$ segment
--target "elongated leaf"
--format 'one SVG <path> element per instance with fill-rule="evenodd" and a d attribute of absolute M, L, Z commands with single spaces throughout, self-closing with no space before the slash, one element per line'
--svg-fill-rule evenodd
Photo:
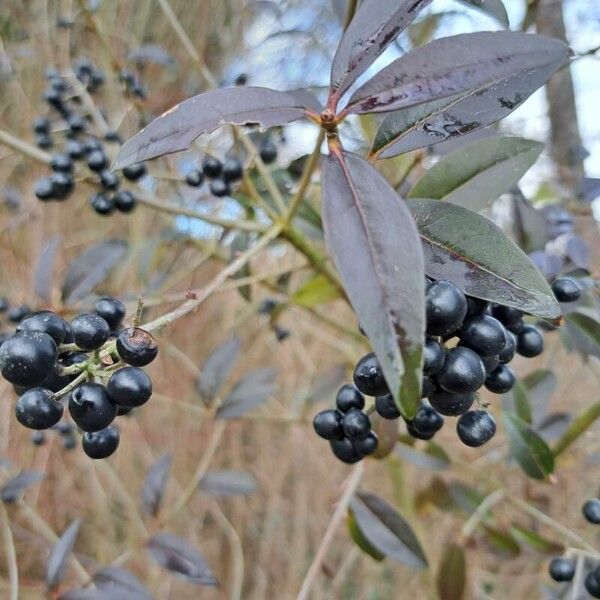
<path fill-rule="evenodd" d="M 484 534 L 484 538 L 492 551 L 499 556 L 506 558 L 513 558 L 519 555 L 521 551 L 520 545 L 509 532 L 506 532 L 486 524 L 485 523 L 482 527 Z"/>
<path fill-rule="evenodd" d="M 73 550 L 82 521 L 81 519 L 76 519 L 68 527 L 54 546 L 52 550 L 48 561 L 46 579 L 47 586 L 51 589 L 60 584 L 64 577 L 69 558 Z"/>
<path fill-rule="evenodd" d="M 164 532 L 152 536 L 146 545 L 150 554 L 159 565 L 167 570 L 179 575 L 189 581 L 198 585 L 209 586 L 217 586 L 217 581 L 202 556 L 187 541 L 172 534 Z"/>
<path fill-rule="evenodd" d="M 233 337 L 220 344 L 210 355 L 206 360 L 202 368 L 201 375 L 197 383 L 197 388 L 203 400 L 207 401 L 213 399 L 229 375 L 239 354 L 241 346 L 241 342 L 239 338 Z"/>
<path fill-rule="evenodd" d="M 557 378 L 555 373 L 549 369 L 536 369 L 523 377 L 522 382 L 532 403 L 536 405 L 546 403 L 556 389 L 557 385 Z"/>
<path fill-rule="evenodd" d="M 543 149 L 543 144 L 522 138 L 507 137 L 486 139 L 474 142 L 443 157 L 419 179 L 409 193 L 409 197 L 435 199 L 447 201 L 475 211 L 479 211 L 501 195 L 512 188 L 535 162 Z"/>
<path fill-rule="evenodd" d="M 427 567 L 427 560 L 416 536 L 407 521 L 389 504 L 374 494 L 368 493 L 357 493 L 353 498 L 350 505 L 360 531 L 369 543 L 380 553 L 410 567 L 419 569 Z"/>
<path fill-rule="evenodd" d="M 330 96 L 339 99 L 352 84 L 376 59 L 394 40 L 405 27 L 412 22 L 419 12 L 429 4 L 432 0 L 363 0 L 352 21 L 345 32 L 338 46 L 333 61 L 331 73 Z"/>
<path fill-rule="evenodd" d="M 475 94 L 487 89 L 502 85 L 508 79 L 519 78 L 522 83 L 538 71 L 545 73 L 544 81 L 553 72 L 565 64 L 569 56 L 569 47 L 557 40 L 535 35 L 512 32 L 477 32 L 438 39 L 401 57 L 379 72 L 356 91 L 350 99 L 346 110 L 352 113 L 386 112 L 437 100 L 451 96 Z M 522 93 L 518 88 L 515 94 L 508 96 L 495 90 L 493 97 L 496 105 L 515 105 L 523 101 Z M 472 113 L 468 121 L 455 124 L 465 132 L 481 126 L 481 120 L 476 113 Z"/>
<path fill-rule="evenodd" d="M 486 14 L 494 18 L 505 27 L 509 27 L 509 22 L 507 12 L 502 0 L 458 0 L 465 4 L 477 8 Z"/>
<path fill-rule="evenodd" d="M 164 453 L 150 468 L 146 476 L 142 487 L 141 502 L 144 512 L 154 517 L 158 514 L 166 489 L 169 477 L 172 457 L 170 453 Z"/>
<path fill-rule="evenodd" d="M 543 417 L 538 421 L 534 422 L 536 431 L 542 438 L 547 443 L 561 437 L 567 430 L 573 419 L 570 414 L 562 412 L 555 412 Z"/>
<path fill-rule="evenodd" d="M 258 487 L 256 480 L 253 475 L 245 471 L 233 470 L 220 470 L 206 473 L 201 479 L 198 485 L 200 490 L 210 495 L 220 497 L 228 497 L 246 495 L 254 493 Z"/>
<path fill-rule="evenodd" d="M 528 424 L 532 424 L 532 413 L 529 396 L 528 397 L 527 389 L 519 379 L 517 379 L 512 389 L 508 392 L 502 395 L 502 400 L 503 410 L 509 411 L 518 416 L 523 421 Z"/>
<path fill-rule="evenodd" d="M 533 431 L 527 424 L 517 417 L 509 413 L 503 413 L 503 420 L 508 439 L 511 454 L 526 474 L 535 479 L 542 480 L 554 470 L 554 459 L 551 451 L 547 445 L 538 434 Z"/>
<path fill-rule="evenodd" d="M 516 524 L 513 524 L 510 529 L 512 537 L 523 544 L 527 545 L 536 551 L 551 554 L 559 554 L 564 550 L 564 546 L 540 535 L 540 534 L 530 528 L 526 528 Z"/>
<path fill-rule="evenodd" d="M 566 332 L 569 336 L 572 347 L 584 357 L 593 356 L 600 358 L 600 323 L 595 316 L 590 312 L 586 312 L 586 309 L 580 309 L 566 315 Z"/>
<path fill-rule="evenodd" d="M 0 501 L 8 503 L 15 502 L 26 490 L 30 486 L 41 481 L 44 477 L 43 473 L 31 470 L 21 472 L 7 481 L 0 490 Z"/>
<path fill-rule="evenodd" d="M 348 530 L 352 539 L 361 550 L 376 560 L 381 562 L 385 557 L 385 555 L 378 551 L 367 539 L 362 532 L 358 524 L 351 508 L 348 509 L 347 524 Z"/>
<path fill-rule="evenodd" d="M 153 121 L 122 146 L 113 165 L 112 169 L 121 169 L 131 164 L 167 154 L 187 149 L 200 134 L 210 132 L 227 123 L 242 125 L 252 123 L 266 128 L 291 122 L 303 117 L 306 111 L 295 96 L 266 88 L 245 86 L 212 90 L 188 99 L 173 107 Z"/>
<path fill-rule="evenodd" d="M 54 270 L 57 253 L 61 243 L 61 236 L 53 236 L 41 253 L 36 268 L 34 276 L 34 289 L 36 294 L 43 300 L 49 303 L 51 300 L 52 285 L 54 277 Z"/>
<path fill-rule="evenodd" d="M 491 221 L 476 213 L 452 204 L 435 200 L 406 201 L 413 214 L 423 242 L 427 274 L 436 279 L 446 279 L 453 282 L 469 295 L 514 307 L 543 318 L 556 319 L 560 316 L 561 310 L 546 280 L 527 256 Z"/>
<path fill-rule="evenodd" d="M 255 408 L 269 399 L 275 392 L 277 388 L 275 381 L 277 370 L 273 368 L 261 368 L 246 375 L 238 382 L 219 408 L 216 413 L 216 417 L 225 419 L 236 418 Z"/>
<path fill-rule="evenodd" d="M 464 549 L 460 545 L 453 543 L 448 543 L 445 547 L 442 556 L 436 580 L 438 593 L 441 600 L 461 600 L 465 597 L 466 579 L 466 559 Z"/>
<path fill-rule="evenodd" d="M 129 571 L 120 567 L 108 566 L 94 573 L 93 580 L 95 585 L 99 589 L 114 596 L 119 594 L 137 600 L 152 600 L 152 596 L 135 575 Z"/>
<path fill-rule="evenodd" d="M 424 332 L 424 287 L 422 250 L 413 220 L 404 203 L 383 177 L 365 160 L 353 153 L 341 152 L 327 156 L 323 177 L 323 215 L 328 249 L 340 274 L 345 290 L 378 358 L 390 390 L 401 411 L 408 419 L 417 411 L 420 395 L 422 343 Z"/>
<path fill-rule="evenodd" d="M 70 264 L 62 286 L 62 299 L 66 304 L 70 304 L 83 298 L 107 278 L 110 271 L 123 257 L 127 249 L 127 241 L 118 239 L 113 239 L 101 242 L 90 247 L 81 254 Z"/>
<path fill-rule="evenodd" d="M 329 280 L 322 275 L 316 275 L 308 280 L 297 289 L 295 293 L 291 296 L 291 300 L 295 303 L 304 307 L 311 308 L 338 298 L 340 297 L 340 292 Z"/>

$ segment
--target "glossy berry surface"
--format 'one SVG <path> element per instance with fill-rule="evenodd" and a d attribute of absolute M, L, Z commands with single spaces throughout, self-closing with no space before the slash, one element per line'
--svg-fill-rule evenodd
<path fill-rule="evenodd" d="M 463 347 L 457 347 L 450 350 L 447 355 L 443 366 L 436 376 L 438 384 L 446 391 L 452 393 L 463 394 L 474 392 L 482 386 L 485 380 L 486 376 L 485 368 L 481 359 L 473 350 Z"/>
<path fill-rule="evenodd" d="M 470 447 L 478 447 L 489 441 L 494 435 L 496 431 L 496 424 L 494 419 L 487 411 L 481 410 L 473 410 L 465 413 L 458 419 L 456 428 L 459 439 L 466 445 Z"/>
<path fill-rule="evenodd" d="M 230 195 L 231 189 L 229 183 L 222 179 L 215 179 L 211 181 L 209 187 L 212 194 L 217 197 L 224 197 Z"/>
<path fill-rule="evenodd" d="M 127 190 L 120 190 L 113 195 L 112 200 L 116 209 L 123 213 L 127 213 L 132 212 L 135 208 L 137 204 L 137 200 L 133 193 Z"/>
<path fill-rule="evenodd" d="M 597 568 L 587 574 L 584 580 L 584 585 L 588 593 L 594 598 L 600 598 L 600 573 Z"/>
<path fill-rule="evenodd" d="M 37 181 L 35 185 L 34 192 L 35 196 L 40 200 L 44 201 L 46 200 L 50 200 L 54 198 L 54 187 L 52 181 L 48 176 Z"/>
<path fill-rule="evenodd" d="M 474 393 L 464 394 L 453 394 L 440 389 L 427 396 L 432 407 L 440 414 L 446 416 L 458 416 L 467 412 L 471 407 L 475 399 Z"/>
<path fill-rule="evenodd" d="M 524 325 L 520 332 L 517 335 L 517 352 L 522 356 L 530 358 L 537 356 L 543 352 L 544 346 L 544 342 L 543 337 L 539 330 L 534 326 L 530 325 Z"/>
<path fill-rule="evenodd" d="M 239 159 L 233 157 L 229 157 L 225 162 L 223 166 L 222 175 L 225 181 L 232 182 L 238 181 L 242 178 L 243 174 L 243 168 L 242 164 Z"/>
<path fill-rule="evenodd" d="M 113 421 L 117 414 L 117 405 L 113 402 L 104 386 L 96 383 L 83 383 L 75 388 L 70 394 L 69 403 L 69 410 L 72 417 L 76 424 L 84 431 L 94 432 L 105 428 Z"/>
<path fill-rule="evenodd" d="M 74 181 L 72 175 L 68 173 L 57 171 L 52 174 L 50 178 L 53 189 L 53 197 L 60 200 L 65 198 L 72 192 L 74 185 Z"/>
<path fill-rule="evenodd" d="M 114 199 L 105 193 L 94 193 L 90 199 L 90 203 L 92 207 L 97 214 L 105 216 L 110 214 L 114 211 L 115 207 Z"/>
<path fill-rule="evenodd" d="M 575 572 L 575 565 L 571 560 L 561 557 L 553 558 L 549 565 L 549 574 L 554 581 L 561 582 L 571 581 L 573 579 Z"/>
<path fill-rule="evenodd" d="M 344 415 L 341 422 L 344 433 L 347 438 L 353 441 L 365 439 L 368 435 L 371 429 L 371 425 L 369 417 L 366 413 L 360 410 L 352 410 Z"/>
<path fill-rule="evenodd" d="M 223 166 L 220 160 L 210 156 L 206 156 L 202 162 L 202 170 L 204 174 L 209 178 L 215 178 L 220 176 L 222 171 Z"/>
<path fill-rule="evenodd" d="M 426 330 L 428 334 L 437 336 L 450 334 L 458 329 L 461 325 L 465 317 L 467 310 L 467 303 L 465 295 L 453 284 L 447 281 L 436 281 L 429 286 L 426 292 L 425 298 L 426 320 L 427 325 Z"/>
<path fill-rule="evenodd" d="M 262 160 L 266 164 L 270 164 L 276 160 L 278 152 L 276 146 L 270 139 L 266 139 L 260 146 L 259 150 L 259 154 Z"/>
<path fill-rule="evenodd" d="M 443 366 L 445 359 L 445 351 L 441 344 L 431 337 L 427 337 L 423 349 L 423 373 L 426 375 L 432 375 L 438 372 Z"/>
<path fill-rule="evenodd" d="M 425 404 L 422 404 L 417 411 L 414 417 L 411 421 L 412 427 L 419 432 L 424 434 L 435 433 L 443 427 L 444 421 L 443 417 L 436 411 L 432 407 Z"/>
<path fill-rule="evenodd" d="M 38 331 L 46 333 L 51 337 L 57 345 L 63 343 L 69 327 L 65 320 L 57 314 L 50 311 L 40 311 L 40 312 L 29 315 L 20 322 L 15 331 Z"/>
<path fill-rule="evenodd" d="M 108 159 L 105 153 L 102 150 L 98 149 L 90 151 L 86 158 L 86 162 L 89 168 L 94 171 L 100 172 L 106 169 L 108 165 Z"/>
<path fill-rule="evenodd" d="M 72 159 L 68 154 L 64 153 L 54 153 L 51 157 L 50 167 L 55 171 L 58 171 L 70 173 L 73 169 L 73 163 Z"/>
<path fill-rule="evenodd" d="M 371 431 L 364 439 L 352 442 L 357 452 L 364 456 L 367 456 L 375 452 L 378 446 L 378 438 L 375 432 Z"/>
<path fill-rule="evenodd" d="M 382 369 L 377 358 L 374 353 L 369 353 L 361 358 L 356 365 L 353 376 L 354 382 L 359 391 L 369 396 L 382 396 L 389 393 L 386 382 L 384 378 Z"/>
<path fill-rule="evenodd" d="M 506 326 L 513 326 L 521 322 L 523 314 L 522 311 L 515 308 L 498 304 L 493 304 L 491 310 L 492 316 L 494 317 Z"/>
<path fill-rule="evenodd" d="M 513 370 L 508 366 L 504 364 L 500 365 L 486 377 L 485 383 L 485 387 L 490 391 L 497 394 L 502 394 L 511 390 L 515 383 L 515 375 Z"/>
<path fill-rule="evenodd" d="M 86 455 L 93 459 L 103 459 L 108 457 L 116 451 L 119 445 L 120 439 L 119 429 L 115 426 L 109 426 L 97 432 L 85 432 L 82 437 L 82 446 Z"/>
<path fill-rule="evenodd" d="M 94 309 L 96 314 L 105 320 L 108 324 L 111 330 L 115 330 L 121 323 L 126 313 L 126 306 L 119 300 L 114 298 L 106 297 L 107 298 L 102 298 L 96 302 Z"/>
<path fill-rule="evenodd" d="M 587 501 L 583 504 L 582 508 L 582 512 L 585 518 L 589 523 L 596 524 L 600 524 L 600 499 L 595 498 Z"/>
<path fill-rule="evenodd" d="M 185 177 L 185 181 L 187 185 L 193 187 L 197 187 L 201 186 L 204 180 L 204 176 L 203 172 L 198 169 L 193 169 L 187 173 Z"/>
<path fill-rule="evenodd" d="M 100 172 L 100 182 L 102 186 L 105 190 L 112 191 L 117 190 L 120 184 L 120 181 L 117 175 L 109 170 L 107 169 Z"/>
<path fill-rule="evenodd" d="M 579 283 L 575 279 L 568 277 L 562 277 L 556 279 L 552 284 L 552 290 L 557 300 L 564 303 L 569 302 L 573 302 L 577 300 L 581 297 L 582 289 Z"/>
<path fill-rule="evenodd" d="M 333 454 L 341 461 L 348 464 L 352 464 L 360 461 L 363 457 L 355 448 L 351 440 L 345 438 L 341 440 L 334 440 L 330 441 L 330 444 Z"/>
<path fill-rule="evenodd" d="M 119 405 L 129 407 L 135 407 L 140 406 L 148 401 L 152 393 L 152 384 L 148 375 L 141 369 L 137 367 L 124 367 L 112 374 L 108 381 L 107 388 L 112 400 Z"/>
<path fill-rule="evenodd" d="M 31 313 L 31 310 L 29 306 L 25 304 L 23 304 L 9 309 L 6 316 L 9 322 L 18 323 Z"/>
<path fill-rule="evenodd" d="M 436 432 L 431 432 L 427 433 L 421 432 L 413 426 L 411 421 L 406 421 L 406 427 L 407 431 L 410 436 L 416 439 L 425 440 L 431 440 L 434 436 Z"/>
<path fill-rule="evenodd" d="M 336 398 L 336 406 L 343 414 L 354 409 L 363 409 L 365 404 L 365 400 L 363 396 L 356 387 L 350 384 L 344 384 L 338 391 Z"/>
<path fill-rule="evenodd" d="M 472 349 L 481 356 L 494 356 L 499 354 L 503 350 L 506 343 L 506 331 L 503 325 L 496 318 L 483 314 L 466 320 L 459 333 L 460 340 L 462 345 Z"/>
<path fill-rule="evenodd" d="M 158 344 L 151 334 L 139 328 L 132 328 L 124 329 L 117 337 L 116 348 L 119 355 L 123 361 L 132 366 L 142 367 L 152 362 L 156 357 L 158 353 Z"/>
<path fill-rule="evenodd" d="M 395 403 L 395 402 L 391 394 L 386 394 L 381 396 L 377 396 L 375 400 L 375 407 L 378 414 L 383 418 L 392 420 L 399 418 L 401 414 Z"/>
<path fill-rule="evenodd" d="M 79 315 L 72 320 L 71 327 L 74 342 L 79 348 L 89 351 L 100 348 L 110 336 L 111 330 L 107 321 L 97 314 L 89 313 L 85 313 Z"/>
<path fill-rule="evenodd" d="M 504 348 L 499 352 L 497 357 L 500 363 L 505 364 L 509 363 L 513 359 L 516 352 L 516 347 L 517 343 L 515 334 L 508 330 L 506 330 L 506 342 Z"/>
<path fill-rule="evenodd" d="M 43 430 L 52 427 L 58 423 L 62 417 L 63 413 L 63 405 L 53 398 L 53 394 L 50 390 L 40 387 L 36 387 L 25 392 L 16 403 L 15 412 L 17 420 L 26 427 L 37 430 Z"/>
<path fill-rule="evenodd" d="M 145 175 L 147 171 L 146 166 L 142 163 L 135 163 L 128 166 L 123 169 L 123 175 L 127 180 L 132 181 L 136 181 Z"/>
<path fill-rule="evenodd" d="M 8 338 L 0 347 L 0 371 L 3 377 L 11 383 L 24 386 L 35 386 L 40 384 L 52 373 L 57 357 L 57 347 L 54 341 L 48 334 L 37 331 L 21 331 Z"/>
<path fill-rule="evenodd" d="M 313 427 L 317 435 L 327 440 L 342 440 L 344 436 L 343 430 L 341 424 L 341 420 L 342 414 L 336 410 L 330 409 L 322 411 L 316 415 L 313 420 Z"/>

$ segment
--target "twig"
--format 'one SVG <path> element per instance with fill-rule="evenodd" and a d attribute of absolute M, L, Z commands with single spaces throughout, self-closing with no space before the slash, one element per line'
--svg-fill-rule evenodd
<path fill-rule="evenodd" d="M 468 540 L 473 534 L 481 521 L 486 517 L 486 513 L 494 506 L 503 500 L 505 496 L 504 489 L 494 491 L 490 494 L 479 504 L 477 508 L 462 527 L 461 536 L 464 540 Z"/>
<path fill-rule="evenodd" d="M 19 582 L 18 567 L 14 541 L 10 525 L 8 514 L 2 502 L 0 502 L 0 511 L 2 519 L 2 529 L 8 569 L 10 585 L 10 600 L 18 600 L 19 596 Z"/>
<path fill-rule="evenodd" d="M 50 154 L 14 136 L 8 132 L 0 129 L 0 143 L 1 143 L 11 148 L 32 159 L 49 165 L 51 158 Z"/>

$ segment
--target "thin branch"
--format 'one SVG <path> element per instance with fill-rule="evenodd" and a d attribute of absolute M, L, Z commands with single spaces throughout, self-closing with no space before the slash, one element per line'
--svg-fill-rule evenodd
<path fill-rule="evenodd" d="M 50 154 L 18 138 L 6 131 L 0 129 L 0 143 L 5 145 L 32 159 L 45 164 L 50 164 L 51 158 Z"/>
<path fill-rule="evenodd" d="M 10 600 L 18 600 L 19 596 L 19 580 L 18 567 L 15 546 L 8 515 L 3 503 L 0 502 L 0 515 L 2 518 L 2 530 L 9 576 L 10 586 Z"/>

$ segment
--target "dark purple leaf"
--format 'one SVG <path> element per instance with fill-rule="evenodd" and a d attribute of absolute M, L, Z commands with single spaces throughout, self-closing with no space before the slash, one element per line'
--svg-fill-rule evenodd
<path fill-rule="evenodd" d="M 97 588 L 104 592 L 111 594 L 111 598 L 117 595 L 137 600 L 152 600 L 152 596 L 135 575 L 126 569 L 114 566 L 108 566 L 94 573 L 93 580 Z"/>
<path fill-rule="evenodd" d="M 423 242 L 427 275 L 437 279 L 446 279 L 453 282 L 469 295 L 515 307 L 545 319 L 557 319 L 561 314 L 561 309 L 545 279 L 525 253 L 492 222 L 479 214 L 456 205 L 435 200 L 408 201 Z"/>
<path fill-rule="evenodd" d="M 507 12 L 502 0 L 459 0 L 464 4 L 477 8 L 484 13 L 494 18 L 505 27 L 509 28 L 509 22 Z"/>
<path fill-rule="evenodd" d="M 335 54 L 331 70 L 330 99 L 334 98 L 336 102 L 360 75 L 371 65 L 408 25 L 412 22 L 419 12 L 429 4 L 432 0 L 363 0 L 350 24 L 343 35 Z"/>
<path fill-rule="evenodd" d="M 295 96 L 266 88 L 245 86 L 212 90 L 188 99 L 173 107 L 157 118 L 122 146 L 112 168 L 121 169 L 131 164 L 167 154 L 187 149 L 200 134 L 210 132 L 228 123 L 241 125 L 248 124 L 258 124 L 266 128 L 295 121 L 305 115 L 305 109 Z"/>
<path fill-rule="evenodd" d="M 107 278 L 110 271 L 123 257 L 129 244 L 124 240 L 118 239 L 112 239 L 101 242 L 90 247 L 81 254 L 70 264 L 62 286 L 62 299 L 67 304 L 73 303 L 83 298 Z"/>
<path fill-rule="evenodd" d="M 234 337 L 219 345 L 209 356 L 206 360 L 202 368 L 200 376 L 197 383 L 197 388 L 203 400 L 207 401 L 213 399 L 216 394 L 229 375 L 238 357 L 241 346 L 240 338 Z"/>
<path fill-rule="evenodd" d="M 30 486 L 41 481 L 44 477 L 43 473 L 31 470 L 29 471 L 24 471 L 8 480 L 0 489 L 0 501 L 8 503 L 15 502 L 26 490 Z"/>
<path fill-rule="evenodd" d="M 452 132 L 451 126 L 466 133 L 484 125 L 478 111 L 488 108 L 492 98 L 494 107 L 513 109 L 524 100 L 522 89 L 526 91 L 526 81 L 535 81 L 537 88 L 555 71 L 567 63 L 570 51 L 568 47 L 558 40 L 536 35 L 513 32 L 479 32 L 453 36 L 435 40 L 423 47 L 418 48 L 391 63 L 353 93 L 345 110 L 354 113 L 386 112 L 452 97 L 455 103 L 467 96 L 480 94 L 489 88 L 493 90 L 492 94 L 486 94 L 485 104 L 477 104 L 479 110 L 474 112 L 472 107 L 459 123 L 445 123 L 446 127 Z M 490 124 L 489 115 L 485 115 L 485 125 Z M 446 110 L 436 104 L 436 112 Z M 545 76 L 540 80 L 536 74 L 541 72 Z M 450 134 L 440 137 L 444 140 Z M 511 80 L 510 87 L 505 83 Z"/>
<path fill-rule="evenodd" d="M 169 477 L 172 457 L 170 453 L 164 453 L 150 468 L 146 476 L 143 484 L 141 497 L 143 510 L 148 514 L 155 517 L 159 512 L 166 489 Z"/>
<path fill-rule="evenodd" d="M 233 470 L 220 470 L 206 473 L 201 479 L 198 485 L 200 490 L 210 495 L 220 497 L 227 497 L 245 495 L 253 494 L 257 488 L 257 482 L 253 475 L 245 471 Z"/>
<path fill-rule="evenodd" d="M 180 575 L 187 580 L 198 585 L 217 586 L 217 581 L 202 556 L 185 540 L 169 533 L 158 533 L 149 540 L 147 546 L 149 552 L 153 558 L 159 565 L 167 570 Z"/>
<path fill-rule="evenodd" d="M 362 535 L 379 553 L 412 568 L 419 569 L 427 567 L 427 561 L 422 548 L 409 523 L 389 504 L 374 494 L 368 493 L 356 493 L 350 504 L 350 508 Z"/>
<path fill-rule="evenodd" d="M 273 368 L 262 368 L 245 375 L 236 385 L 220 406 L 216 413 L 216 418 L 230 419 L 239 417 L 268 400 L 275 392 L 277 388 L 275 381 L 277 370 Z"/>
<path fill-rule="evenodd" d="M 170 67 L 174 65 L 175 61 L 171 55 L 161 46 L 157 44 L 145 44 L 129 52 L 127 59 L 130 61 L 143 64 L 152 63 L 165 67 Z"/>
<path fill-rule="evenodd" d="M 61 583 L 64 577 L 69 558 L 72 552 L 81 526 L 82 520 L 78 518 L 74 520 L 64 532 L 54 546 L 52 550 L 48 561 L 47 568 L 46 581 L 48 588 L 52 589 Z"/>
<path fill-rule="evenodd" d="M 290 95 L 297 99 L 301 106 L 308 108 L 316 113 L 320 113 L 323 108 L 322 104 L 315 94 L 309 89 L 304 88 L 300 88 L 298 89 L 286 90 L 286 94 Z"/>
<path fill-rule="evenodd" d="M 440 600 L 461 600 L 465 597 L 466 579 L 466 559 L 464 550 L 461 545 L 454 543 L 447 543 L 444 548 L 437 576 L 437 588 Z"/>
<path fill-rule="evenodd" d="M 39 257 L 34 276 L 34 291 L 45 302 L 50 303 L 52 286 L 54 279 L 54 269 L 57 252 L 61 243 L 61 236 L 54 236 L 44 248 Z"/>
<path fill-rule="evenodd" d="M 424 296 L 423 257 L 417 231 L 409 211 L 403 201 L 380 173 L 364 159 L 352 153 L 337 151 L 326 157 L 322 182 L 323 216 L 328 249 L 340 274 L 345 290 L 381 364 L 388 385 L 403 414 L 409 418 L 414 414 L 418 406 L 420 394 L 422 344 L 424 332 Z"/>

